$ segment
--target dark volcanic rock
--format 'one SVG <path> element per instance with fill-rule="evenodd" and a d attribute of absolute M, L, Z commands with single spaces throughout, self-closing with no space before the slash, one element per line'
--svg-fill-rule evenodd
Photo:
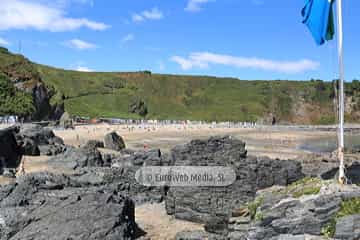
<path fill-rule="evenodd" d="M 34 106 L 35 104 L 36 111 L 33 116 L 33 119 L 40 120 L 47 120 L 51 118 L 52 112 L 52 108 L 50 104 L 50 98 L 48 90 L 42 82 L 39 82 L 34 86 L 32 94 L 33 94 Z"/>
<path fill-rule="evenodd" d="M 102 141 L 94 140 L 89 140 L 83 147 L 83 148 L 90 149 L 100 148 L 104 148 L 104 143 Z"/>
<path fill-rule="evenodd" d="M 65 151 L 66 147 L 62 139 L 56 136 L 51 129 L 43 127 L 39 125 L 30 124 L 26 124 L 20 127 L 20 131 L 16 136 L 18 143 L 22 145 L 23 149 L 25 155 L 35 156 L 42 155 L 56 155 Z"/>
<path fill-rule="evenodd" d="M 136 203 L 155 202 L 160 202 L 163 200 L 166 193 L 166 187 L 154 187 L 144 186 L 138 183 L 135 179 L 135 174 L 137 170 L 143 166 L 162 166 L 167 164 L 166 156 L 162 156 L 159 149 L 152 149 L 154 150 L 142 151 L 137 151 L 123 150 L 122 153 L 123 155 L 112 160 L 112 171 L 116 171 L 118 173 L 114 174 L 117 184 L 120 190 L 129 194 Z"/>
<path fill-rule="evenodd" d="M 245 147 L 245 143 L 237 139 L 230 137 L 213 137 L 207 140 L 195 140 L 185 145 L 175 147 L 171 152 L 170 160 L 171 164 L 181 166 L 230 166 L 234 168 L 237 178 L 233 184 L 227 187 L 170 187 L 166 197 L 166 207 L 167 213 L 181 219 L 197 222 L 207 223 L 207 231 L 215 233 L 221 233 L 226 230 L 227 220 L 233 207 L 240 203 L 244 203 L 253 199 L 257 190 L 275 185 L 286 185 L 295 181 L 303 177 L 300 164 L 294 161 L 288 161 L 272 160 L 268 158 L 264 158 L 248 157 Z"/>
<path fill-rule="evenodd" d="M 136 227 L 134 219 L 134 205 L 131 200 L 112 190 L 105 187 L 86 187 L 64 176 L 49 174 L 32 174 L 19 179 L 17 183 L 0 187 L 0 217 L 1 221 L 0 228 L 0 240 L 49 239 L 59 240 L 70 239 L 109 239 L 113 240 L 118 239 L 134 239 Z"/>
<path fill-rule="evenodd" d="M 125 143 L 122 137 L 120 136 L 115 132 L 110 132 L 112 133 L 107 134 L 104 139 L 105 145 L 106 148 L 111 149 L 117 151 L 119 151 L 125 148 Z"/>
<path fill-rule="evenodd" d="M 162 166 L 167 164 L 166 160 L 162 157 L 160 149 L 152 149 L 144 151 L 140 150 L 141 151 L 134 151 L 127 149 L 126 149 L 121 152 L 122 156 L 113 159 L 112 162 L 112 166 L 115 167 L 121 167 L 123 164 L 130 163 L 135 166 Z"/>
<path fill-rule="evenodd" d="M 111 186 L 114 190 L 122 192 L 123 194 L 131 197 L 136 203 L 155 202 L 159 202 L 163 200 L 165 195 L 165 187 L 150 187 L 141 185 L 136 182 L 135 175 L 136 172 L 140 167 L 149 165 L 154 166 L 166 164 L 168 160 L 164 161 L 159 149 L 138 152 L 126 149 L 120 152 L 120 154 L 114 157 L 109 155 L 108 163 L 104 162 L 101 154 L 92 144 L 79 148 L 68 148 L 65 153 L 56 156 L 48 160 L 49 165 L 53 166 L 58 169 L 67 171 L 70 170 L 76 170 L 70 178 L 74 179 L 84 185 L 93 185 L 97 186 L 102 185 L 106 185 Z"/>
<path fill-rule="evenodd" d="M 346 176 L 350 184 L 360 184 L 360 162 L 355 162 L 351 165 L 346 167 Z M 337 167 L 335 167 L 330 170 L 326 172 L 325 172 L 320 176 L 324 179 L 327 180 L 331 179 L 335 179 L 338 174 L 339 168 Z"/>
<path fill-rule="evenodd" d="M 22 148 L 25 155 L 32 156 L 39 156 L 40 154 L 40 150 L 38 145 L 31 139 L 27 138 L 22 140 Z"/>
<path fill-rule="evenodd" d="M 20 147 L 18 145 L 14 134 L 17 130 L 13 128 L 9 128 L 7 129 L 0 130 L 0 170 L 5 167 L 13 167 L 13 168 L 17 167 L 21 160 L 22 156 L 22 151 Z"/>
<path fill-rule="evenodd" d="M 95 148 L 92 149 L 83 147 L 81 148 L 68 147 L 65 152 L 54 157 L 48 160 L 49 164 L 50 164 L 57 167 L 66 169 L 66 168 L 74 170 L 79 168 L 90 167 L 99 167 L 103 166 L 104 162 L 103 162 L 101 153 Z"/>
<path fill-rule="evenodd" d="M 330 153 L 313 153 L 302 156 L 294 160 L 301 162 L 302 166 L 302 170 L 305 175 L 311 177 L 316 177 L 324 179 L 329 179 L 336 176 L 336 170 L 339 166 L 338 155 L 337 151 Z M 359 154 L 345 154 L 344 158 L 346 164 L 350 165 L 358 162 L 359 158 Z"/>
<path fill-rule="evenodd" d="M 160 187 L 149 187 L 138 184 L 135 180 L 135 174 L 137 167 L 127 167 L 117 168 L 102 167 L 98 168 L 86 168 L 80 169 L 77 173 L 69 177 L 74 180 L 86 186 L 90 185 L 97 186 L 105 185 L 115 190 L 121 192 L 125 196 L 130 197 L 136 204 L 149 203 L 156 203 L 160 202 L 164 199 L 165 193 L 165 189 Z"/>

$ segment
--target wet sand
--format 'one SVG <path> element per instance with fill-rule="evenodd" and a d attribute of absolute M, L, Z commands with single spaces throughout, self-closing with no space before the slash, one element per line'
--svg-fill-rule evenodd
<path fill-rule="evenodd" d="M 175 219 L 174 216 L 170 216 L 166 214 L 164 202 L 157 204 L 146 204 L 136 207 L 135 214 L 135 220 L 139 227 L 147 233 L 146 236 L 150 239 L 163 239 L 165 240 L 170 239 L 174 239 L 177 232 L 186 231 L 204 230 L 203 224 L 201 224 Z"/>

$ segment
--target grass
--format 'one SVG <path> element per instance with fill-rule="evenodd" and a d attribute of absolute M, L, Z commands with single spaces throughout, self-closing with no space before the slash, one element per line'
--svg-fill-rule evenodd
<path fill-rule="evenodd" d="M 65 103 L 65 109 L 72 115 L 95 117 L 142 118 L 138 115 L 129 113 L 129 105 L 132 99 L 139 99 L 145 102 L 148 112 L 146 119 L 167 119 L 221 121 L 260 121 L 268 119 L 272 114 L 279 122 L 309 124 L 323 124 L 334 123 L 333 99 L 334 95 L 334 83 L 316 80 L 308 81 L 290 81 L 286 80 L 266 81 L 248 81 L 231 78 L 221 78 L 205 76 L 190 76 L 153 74 L 147 71 L 141 72 L 80 72 L 60 69 L 34 63 L 19 55 L 12 54 L 4 48 L 0 48 L 0 71 L 12 76 L 18 76 L 28 80 L 26 84 L 35 84 L 40 78 L 52 92 L 51 104 Z M 354 109 L 360 110 L 360 84 L 357 80 L 346 86 L 347 93 L 354 97 Z M 348 120 L 352 118 L 351 114 L 347 116 Z"/>
<path fill-rule="evenodd" d="M 296 121 L 296 115 L 292 110 L 297 98 L 305 96 L 308 89 L 317 87 L 312 83 L 297 81 L 239 81 L 238 79 L 209 77 L 205 76 L 182 76 L 151 74 L 143 72 L 133 73 L 83 73 L 72 71 L 66 71 L 38 65 L 39 72 L 43 80 L 58 91 L 64 94 L 66 110 L 75 115 L 124 117 L 128 116 L 128 107 L 122 104 L 129 103 L 129 98 L 140 98 L 146 103 L 149 113 L 146 118 L 166 119 L 222 121 L 258 121 L 272 113 L 279 119 L 285 121 Z M 322 115 L 316 116 L 308 120 L 321 122 L 323 118 L 332 110 L 331 101 L 320 102 Z M 100 100 L 103 104 L 88 100 L 94 97 Z M 115 102 L 108 95 L 123 100 Z M 83 108 L 84 104 L 88 107 Z"/>
<path fill-rule="evenodd" d="M 259 197 L 253 201 L 248 203 L 246 206 L 249 212 L 250 218 L 253 220 L 260 220 L 262 219 L 262 215 L 261 212 L 258 211 L 258 209 L 261 205 L 263 201 L 263 198 Z"/>
<path fill-rule="evenodd" d="M 348 216 L 356 214 L 360 214 L 360 198 L 352 198 L 354 199 L 347 200 L 342 202 L 341 205 L 340 210 L 338 211 L 333 219 L 331 219 L 329 223 L 323 227 L 321 233 L 325 236 L 330 238 L 334 237 L 336 230 L 336 224 L 338 219 L 342 217 Z"/>
<path fill-rule="evenodd" d="M 295 198 L 299 198 L 305 195 L 309 195 L 318 194 L 320 191 L 322 184 L 321 180 L 317 178 L 314 178 L 306 177 L 302 179 L 291 184 L 285 188 L 282 192 L 282 193 L 289 194 L 293 197 Z"/>

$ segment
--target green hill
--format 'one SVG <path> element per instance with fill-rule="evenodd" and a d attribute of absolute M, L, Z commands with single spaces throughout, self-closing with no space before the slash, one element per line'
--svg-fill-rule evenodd
<path fill-rule="evenodd" d="M 203 76 L 160 75 L 149 72 L 110 73 L 69 71 L 33 63 L 21 56 L 12 54 L 3 49 L 0 52 L 0 71 L 9 77 L 12 82 L 16 82 L 14 76 L 26 76 L 21 80 L 30 86 L 39 81 L 47 86 L 51 107 L 64 105 L 66 111 L 73 115 L 96 117 L 142 118 L 155 119 L 175 119 L 231 121 L 262 121 L 271 122 L 273 117 L 279 122 L 309 124 L 330 123 L 334 122 L 334 99 L 335 95 L 334 82 L 313 81 L 248 81 L 230 78 L 219 78 Z M 360 85 L 358 81 L 354 81 L 346 86 L 348 96 L 347 121 L 356 121 L 359 116 L 360 103 L 359 99 Z"/>

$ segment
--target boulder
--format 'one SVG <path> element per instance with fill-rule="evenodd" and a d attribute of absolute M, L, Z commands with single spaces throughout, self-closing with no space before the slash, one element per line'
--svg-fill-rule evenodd
<path fill-rule="evenodd" d="M 112 160 L 112 167 L 120 167 L 125 163 L 131 163 L 131 165 L 136 166 L 160 166 L 168 164 L 162 155 L 160 149 L 154 149 L 146 150 L 134 151 L 127 149 L 120 152 L 122 155 L 113 159 Z"/>
<path fill-rule="evenodd" d="M 103 162 L 101 153 L 96 149 L 92 149 L 83 147 L 79 148 L 69 147 L 65 150 L 65 152 L 54 157 L 48 160 L 49 164 L 59 168 L 62 169 L 69 169 L 74 170 L 79 168 L 90 167 L 99 167 L 103 166 Z"/>
<path fill-rule="evenodd" d="M 166 158 L 166 154 L 164 157 L 159 149 L 152 149 L 145 151 L 133 151 L 125 149 L 120 152 L 122 155 L 117 157 L 112 160 L 112 167 L 113 175 L 116 176 L 113 181 L 118 183 L 122 191 L 126 191 L 129 196 L 138 204 L 149 202 L 159 202 L 163 201 L 166 194 L 166 187 L 154 187 L 144 186 L 138 183 L 135 178 L 135 174 L 138 169 L 144 166 L 161 166 L 167 164 Z"/>
<path fill-rule="evenodd" d="M 87 141 L 85 145 L 84 144 L 83 148 L 92 149 L 100 148 L 104 148 L 104 143 L 102 141 L 94 140 L 90 140 L 88 141 Z"/>
<path fill-rule="evenodd" d="M 335 176 L 336 172 L 336 168 L 339 166 L 338 155 L 337 151 L 329 153 L 314 153 L 302 155 L 294 160 L 301 162 L 302 166 L 302 170 L 305 175 L 311 177 L 316 177 L 324 179 L 328 179 Z M 349 166 L 359 160 L 359 154 L 345 154 L 344 159 Z M 334 171 L 335 173 L 329 174 Z"/>
<path fill-rule="evenodd" d="M 0 203 L 1 211 L 0 240 L 47 239 L 61 240 L 66 239 L 77 239 L 81 240 L 90 239 L 96 240 L 101 239 L 134 239 L 136 236 L 136 226 L 134 218 L 134 204 L 131 199 L 123 196 L 119 193 L 105 187 L 88 187 L 82 186 L 75 182 L 64 176 L 49 174 L 39 173 L 25 176 L 21 178 L 15 183 L 0 187 Z"/>
<path fill-rule="evenodd" d="M 64 127 L 62 128 L 67 129 L 73 128 L 73 122 L 69 114 L 70 113 L 64 112 L 61 116 L 59 122 L 60 127 Z"/>
<path fill-rule="evenodd" d="M 125 148 L 125 143 L 122 137 L 120 136 L 115 132 L 110 132 L 112 133 L 107 134 L 104 139 L 105 147 L 106 148 L 111 149 L 117 151 L 119 151 Z"/>
<path fill-rule="evenodd" d="M 50 156 L 59 154 L 65 151 L 66 147 L 62 139 L 56 136 L 50 128 L 43 127 L 39 125 L 31 124 L 26 124 L 21 126 L 20 131 L 16 135 L 17 141 L 20 146 L 21 144 L 25 155 L 33 156 L 46 155 Z"/>
<path fill-rule="evenodd" d="M 6 128 L 8 129 L 4 129 L 0 130 L 0 170 L 1 170 L 6 167 L 15 168 L 18 166 L 21 160 L 22 156 L 22 150 L 19 145 L 18 145 L 14 134 L 17 130 L 13 128 Z"/>
<path fill-rule="evenodd" d="M 245 143 L 231 136 L 224 137 L 212 137 L 206 140 L 194 140 L 187 144 L 175 147 L 171 150 L 170 159 L 170 164 L 177 166 L 225 166 L 232 167 L 236 173 L 236 180 L 232 185 L 225 187 L 170 187 L 167 193 L 166 200 L 166 210 L 168 214 L 173 215 L 177 218 L 202 223 L 207 223 L 207 231 L 214 233 L 221 233 L 226 228 L 227 222 L 231 209 L 238 204 L 248 202 L 254 198 L 257 190 L 275 185 L 287 185 L 303 177 L 300 164 L 294 161 L 286 161 L 274 160 L 263 157 L 259 158 L 248 156 L 245 147 Z"/>
<path fill-rule="evenodd" d="M 39 147 L 35 142 L 35 141 L 29 138 L 27 138 L 22 140 L 22 148 L 25 155 L 32 156 L 38 156 L 40 155 L 40 151 Z"/>
<path fill-rule="evenodd" d="M 135 173 L 140 167 L 148 165 L 159 165 L 163 164 L 163 158 L 159 149 L 138 152 L 126 149 L 120 152 L 119 155 L 112 157 L 109 155 L 108 163 L 105 162 L 100 153 L 96 148 L 92 149 L 84 146 L 80 148 L 70 148 L 64 153 L 54 157 L 48 160 L 49 165 L 66 172 L 73 172 L 71 170 L 75 170 L 74 174 L 70 174 L 71 178 L 86 186 L 93 185 L 97 186 L 102 185 L 112 186 L 114 190 L 122 192 L 125 195 L 130 197 L 138 204 L 149 202 L 159 202 L 163 200 L 166 193 L 164 187 L 151 187 L 140 185 L 135 178 Z"/>
<path fill-rule="evenodd" d="M 336 225 L 335 239 L 346 239 L 353 240 L 360 239 L 360 214 L 355 214 L 357 215 L 352 215 L 343 217 L 338 219 Z"/>
<path fill-rule="evenodd" d="M 47 145 L 39 145 L 38 147 L 40 155 L 51 156 L 57 155 L 62 153 L 68 148 L 65 145 L 51 144 Z"/>
<path fill-rule="evenodd" d="M 350 184 L 360 184 L 360 162 L 355 162 L 349 166 L 346 166 L 346 176 Z M 339 169 L 339 167 L 337 166 L 324 173 L 321 176 L 322 178 L 326 180 L 333 179 L 337 178 Z"/>

